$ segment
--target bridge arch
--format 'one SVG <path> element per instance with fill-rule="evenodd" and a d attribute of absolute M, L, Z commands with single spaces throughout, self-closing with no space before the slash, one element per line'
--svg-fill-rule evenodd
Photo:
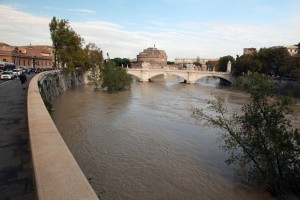
<path fill-rule="evenodd" d="M 154 72 L 150 73 L 148 79 L 150 79 L 160 75 L 164 75 L 166 73 L 162 72 L 159 72 L 153 73 Z"/>
<path fill-rule="evenodd" d="M 174 72 L 170 72 L 166 73 L 169 75 L 173 75 L 181 78 L 185 80 L 187 80 L 188 79 L 187 74 L 188 73 L 185 74 L 181 73 L 177 73 L 173 71 Z"/>
<path fill-rule="evenodd" d="M 128 73 L 128 74 L 137 79 L 140 81 L 141 81 L 141 77 L 137 75 Z"/>
<path fill-rule="evenodd" d="M 225 72 L 205 71 L 184 70 L 180 70 L 160 69 L 127 69 L 127 73 L 137 78 L 141 81 L 143 82 L 147 81 L 152 78 L 159 75 L 173 75 L 183 79 L 192 84 L 196 82 L 198 80 L 205 77 L 216 77 L 226 81 L 227 82 L 231 84 L 235 80 L 230 72 Z"/>
<path fill-rule="evenodd" d="M 232 81 L 230 77 L 225 76 L 221 74 L 216 73 L 213 73 L 209 74 L 200 74 L 194 77 L 195 78 L 191 81 L 195 82 L 200 79 L 207 77 L 216 77 L 222 80 L 224 80 L 229 83 L 232 84 Z"/>
<path fill-rule="evenodd" d="M 127 73 L 132 76 L 136 78 L 141 81 L 142 79 L 141 74 L 136 71 L 131 71 L 127 70 Z"/>

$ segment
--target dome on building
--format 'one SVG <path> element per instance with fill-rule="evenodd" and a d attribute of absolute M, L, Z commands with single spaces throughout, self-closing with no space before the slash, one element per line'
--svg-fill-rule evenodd
<path fill-rule="evenodd" d="M 158 50 L 158 49 L 154 47 L 151 47 L 144 50 L 137 55 L 137 63 L 141 63 L 145 62 L 149 63 L 152 67 L 162 67 L 167 65 L 167 56 L 164 50 Z"/>

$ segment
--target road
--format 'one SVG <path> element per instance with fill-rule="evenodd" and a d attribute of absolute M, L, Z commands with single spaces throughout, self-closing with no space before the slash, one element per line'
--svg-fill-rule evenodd
<path fill-rule="evenodd" d="M 33 181 L 33 169 L 32 165 L 28 131 L 27 114 L 27 89 L 29 81 L 35 74 L 31 74 L 27 76 L 28 81 L 26 84 L 26 89 L 23 89 L 19 80 L 20 79 L 8 80 L 8 81 L 0 80 L 0 200 L 5 199 L 5 200 L 20 199 L 29 200 L 36 199 L 36 196 Z"/>

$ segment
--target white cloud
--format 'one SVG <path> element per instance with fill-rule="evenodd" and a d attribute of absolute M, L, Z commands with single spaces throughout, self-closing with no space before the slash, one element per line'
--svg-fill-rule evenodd
<path fill-rule="evenodd" d="M 47 44 L 47 45 L 51 44 L 50 35 L 48 26 L 50 19 L 40 17 L 32 15 L 27 13 L 21 12 L 11 7 L 3 5 L 0 5 L 0 10 L 10 10 L 6 14 L 1 16 L 0 21 L 1 41 L 13 45 L 29 45 L 30 41 L 33 44 Z"/>
<path fill-rule="evenodd" d="M 155 44 L 157 48 L 165 50 L 170 60 L 172 60 L 176 57 L 194 57 L 198 56 L 203 57 L 215 58 L 226 55 L 231 55 L 242 54 L 243 48 L 248 47 L 253 47 L 258 48 L 279 45 L 289 45 L 299 42 L 300 29 L 299 31 L 300 18 L 296 17 L 288 21 L 282 21 L 264 25 L 244 24 L 217 22 L 209 22 L 203 23 L 189 22 L 170 26 L 160 22 L 150 22 L 154 26 L 147 32 L 144 26 L 138 31 L 132 31 L 119 24 L 102 21 L 70 22 L 72 28 L 85 39 L 86 43 L 93 42 L 105 52 L 109 52 L 111 57 L 125 57 L 134 58 L 138 53 Z M 34 15 L 19 11 L 12 7 L 0 5 L 0 10 L 11 10 L 0 18 L 1 41 L 13 45 L 28 45 L 30 41 L 33 44 L 51 44 L 49 29 L 48 25 L 51 19 Z M 91 13 L 94 11 L 86 11 L 82 10 L 84 12 Z"/>

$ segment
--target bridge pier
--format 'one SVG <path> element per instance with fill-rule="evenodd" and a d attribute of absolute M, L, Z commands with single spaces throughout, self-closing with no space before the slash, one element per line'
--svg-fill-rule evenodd
<path fill-rule="evenodd" d="M 195 81 L 187 81 L 188 84 L 195 84 Z"/>

